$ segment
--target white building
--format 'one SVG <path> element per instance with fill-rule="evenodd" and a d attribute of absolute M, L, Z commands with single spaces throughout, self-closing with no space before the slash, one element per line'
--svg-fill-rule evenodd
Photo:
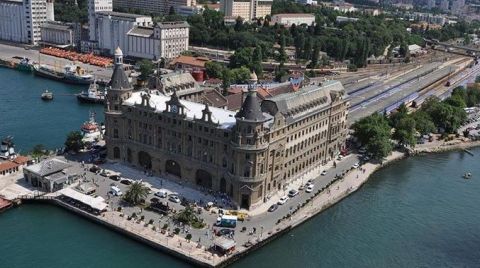
<path fill-rule="evenodd" d="M 333 9 L 339 11 L 343 13 L 352 12 L 353 12 L 357 11 L 357 7 L 356 9 L 353 5 L 346 3 L 342 3 L 344 4 L 339 4 L 334 6 Z"/>
<path fill-rule="evenodd" d="M 12 42 L 25 43 L 37 45 L 41 38 L 41 33 L 40 26 L 47 21 L 47 0 L 0 0 L 0 39 Z"/>
<path fill-rule="evenodd" d="M 272 16 L 272 21 L 271 19 L 272 24 L 276 24 L 275 23 L 289 27 L 293 25 L 293 24 L 298 25 L 304 24 L 311 25 L 315 23 L 315 16 L 312 14 L 301 13 L 298 13 L 294 14 L 277 14 Z"/>
<path fill-rule="evenodd" d="M 54 0 L 46 0 L 46 3 L 47 21 L 55 21 L 54 14 Z"/>
<path fill-rule="evenodd" d="M 135 9 L 147 14 L 168 14 L 172 6 L 175 9 L 182 6 L 196 6 L 196 0 L 134 0 L 136 1 L 128 0 L 114 0 L 113 3 L 115 9 L 118 10 L 118 9 L 123 10 Z"/>
<path fill-rule="evenodd" d="M 96 24 L 96 18 L 95 16 L 96 12 L 107 11 L 113 11 L 112 0 L 88 0 L 88 7 L 89 27 L 89 40 L 92 41 L 98 41 L 98 34 L 97 30 L 98 28 Z"/>
<path fill-rule="evenodd" d="M 263 18 L 267 15 L 271 15 L 271 8 L 273 0 L 221 0 L 220 3 L 220 11 L 223 12 L 226 17 L 239 17 L 243 18 L 247 20 L 251 20 L 257 18 Z"/>
<path fill-rule="evenodd" d="M 53 22 L 47 22 L 41 26 L 41 44 L 55 46 L 64 48 L 68 47 L 72 47 L 76 46 L 75 41 L 75 34 L 74 27 L 72 24 Z"/>
<path fill-rule="evenodd" d="M 189 36 L 189 27 L 188 22 L 165 22 L 156 24 L 154 27 L 136 26 L 128 32 L 128 46 L 127 55 L 132 57 L 152 59 L 157 60 L 161 58 L 171 59 L 179 56 L 184 51 L 188 50 Z"/>
<path fill-rule="evenodd" d="M 129 51 L 127 36 L 127 33 L 136 26 L 151 26 L 153 22 L 151 17 L 147 16 L 132 14 L 107 11 L 96 12 L 94 25 L 96 25 L 96 31 L 98 35 L 98 48 L 102 54 L 113 54 L 117 47 L 122 47 L 125 51 Z"/>

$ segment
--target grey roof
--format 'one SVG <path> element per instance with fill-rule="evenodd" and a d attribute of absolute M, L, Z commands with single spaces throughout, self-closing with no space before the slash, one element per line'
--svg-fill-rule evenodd
<path fill-rule="evenodd" d="M 115 89 L 119 90 L 124 89 L 131 89 L 132 87 L 129 81 L 124 69 L 123 64 L 115 64 L 114 70 L 111 78 L 110 83 L 111 89 Z"/>
<path fill-rule="evenodd" d="M 47 22 L 49 23 L 45 23 L 40 27 L 43 28 L 59 30 L 63 30 L 66 31 L 72 29 L 72 26 L 70 25 L 65 24 L 53 23 Z"/>
<path fill-rule="evenodd" d="M 200 92 L 203 90 L 198 84 L 191 74 L 187 72 L 173 72 L 164 74 L 156 75 L 152 75 L 149 79 L 148 87 L 151 89 L 156 89 L 160 91 L 166 95 L 171 95 L 175 90 L 177 95 L 181 97 L 182 96 Z"/>
<path fill-rule="evenodd" d="M 141 15 L 129 13 L 125 13 L 110 11 L 100 11 L 94 13 L 107 16 L 112 16 L 122 18 L 136 19 L 137 18 L 150 17 L 145 15 Z"/>
<path fill-rule="evenodd" d="M 71 166 L 72 165 L 64 161 L 54 158 L 55 159 L 46 160 L 36 164 L 26 167 L 24 168 L 27 170 L 40 176 L 46 176 L 55 173 L 59 172 Z"/>
<path fill-rule="evenodd" d="M 342 84 L 338 81 L 327 81 L 320 85 L 309 85 L 302 88 L 297 92 L 278 95 L 263 101 L 262 106 L 262 110 L 273 115 L 279 112 L 285 117 L 288 123 L 296 121 L 312 113 L 317 112 L 329 106 L 334 100 L 333 98 L 339 95 L 344 96 L 344 89 Z"/>
<path fill-rule="evenodd" d="M 257 94 L 256 90 L 252 87 L 250 87 L 246 97 L 241 107 L 239 112 L 234 116 L 237 118 L 247 121 L 253 121 L 257 122 L 259 121 L 263 121 L 266 119 L 261 109 L 259 99 L 257 98 Z"/>
<path fill-rule="evenodd" d="M 45 180 L 46 178 L 47 180 L 55 183 L 56 184 L 62 184 L 66 182 L 67 182 L 68 178 L 69 177 L 65 174 L 61 173 L 55 173 L 48 176 L 45 176 Z"/>
<path fill-rule="evenodd" d="M 137 36 L 150 37 L 153 35 L 154 31 L 153 32 L 153 27 L 139 26 L 135 26 L 126 34 L 129 35 L 133 35 Z"/>
<path fill-rule="evenodd" d="M 177 28 L 190 27 L 188 23 L 185 21 L 177 21 L 173 22 L 163 22 L 157 23 L 157 25 L 156 26 L 162 29 Z"/>

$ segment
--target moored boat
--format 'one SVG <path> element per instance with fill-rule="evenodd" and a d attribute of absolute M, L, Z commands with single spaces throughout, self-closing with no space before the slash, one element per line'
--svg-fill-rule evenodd
<path fill-rule="evenodd" d="M 105 102 L 105 92 L 99 91 L 96 82 L 94 81 L 89 87 L 87 91 L 82 91 L 81 93 L 77 94 L 76 95 L 78 101 L 84 103 L 91 103 L 104 104 Z"/>
<path fill-rule="evenodd" d="M 90 116 L 89 121 L 85 122 L 81 127 L 81 131 L 83 135 L 83 139 L 82 139 L 84 142 L 93 143 L 101 139 L 102 137 L 102 130 L 100 126 L 95 120 L 95 114 L 94 112 L 90 112 Z"/>
<path fill-rule="evenodd" d="M 32 64 L 31 64 L 29 59 L 27 58 L 22 58 L 18 64 L 16 65 L 16 69 L 20 71 L 29 72 L 33 71 L 32 70 Z"/>
<path fill-rule="evenodd" d="M 36 64 L 38 65 L 33 65 L 34 74 L 39 76 L 55 80 L 63 80 L 65 76 L 62 72 L 59 72 L 53 69 L 48 68 L 46 65 L 40 64 Z"/>
<path fill-rule="evenodd" d="M 86 85 L 91 83 L 94 82 L 94 78 L 92 74 L 87 73 L 86 70 L 76 65 L 66 65 L 64 68 L 64 78 L 65 82 L 69 83 Z"/>

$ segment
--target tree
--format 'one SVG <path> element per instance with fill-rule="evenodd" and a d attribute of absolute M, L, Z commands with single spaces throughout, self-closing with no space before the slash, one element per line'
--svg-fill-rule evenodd
<path fill-rule="evenodd" d="M 403 103 L 398 107 L 396 112 L 390 115 L 390 125 L 394 128 L 396 128 L 399 121 L 406 117 L 408 114 L 408 109 L 404 103 Z"/>
<path fill-rule="evenodd" d="M 235 82 L 240 84 L 245 83 L 249 80 L 251 72 L 247 67 L 240 67 L 242 68 L 237 68 L 232 70 L 232 73 L 233 79 Z"/>
<path fill-rule="evenodd" d="M 399 120 L 397 124 L 394 132 L 392 136 L 392 138 L 398 141 L 400 145 L 407 146 L 415 146 L 416 142 L 415 136 L 416 124 L 415 120 L 410 116 L 407 115 L 407 116 Z"/>
<path fill-rule="evenodd" d="M 466 101 L 466 105 L 469 107 L 472 107 L 478 105 L 480 102 L 480 89 L 478 86 L 475 86 L 467 88 L 466 93 L 466 98 L 465 96 Z"/>
<path fill-rule="evenodd" d="M 72 151 L 77 152 L 84 147 L 83 137 L 80 131 L 71 131 L 67 136 L 65 143 L 64 142 L 67 151 Z"/>
<path fill-rule="evenodd" d="M 368 152 L 372 154 L 374 158 L 379 160 L 385 157 L 390 153 L 393 148 L 390 139 L 390 134 L 391 128 L 388 123 L 388 120 L 381 114 L 376 113 L 364 118 L 354 123 L 352 127 L 354 131 L 354 135 L 366 148 Z"/>
<path fill-rule="evenodd" d="M 151 60 L 144 59 L 140 61 L 139 65 L 139 69 L 141 73 L 140 78 L 141 80 L 145 81 L 154 71 L 154 65 Z"/>
<path fill-rule="evenodd" d="M 209 78 L 221 78 L 224 67 L 222 64 L 217 62 L 210 61 L 205 64 L 205 66 L 206 72 Z"/>
<path fill-rule="evenodd" d="M 176 15 L 176 12 L 174 6 L 170 6 L 168 15 L 172 16 L 170 15 Z"/>
<path fill-rule="evenodd" d="M 430 133 L 435 132 L 436 128 L 435 125 L 430 117 L 426 112 L 422 111 L 416 111 L 412 116 L 415 121 L 415 127 L 418 132 L 422 135 L 425 135 Z"/>
<path fill-rule="evenodd" d="M 320 51 L 320 44 L 321 43 L 317 42 L 314 47 L 312 55 L 312 58 L 310 64 L 310 68 L 316 68 L 318 66 Z"/>
<path fill-rule="evenodd" d="M 37 158 L 48 154 L 48 152 L 43 144 L 38 144 L 34 146 L 31 153 L 34 158 Z"/>
<path fill-rule="evenodd" d="M 278 53 L 279 51 L 279 56 L 278 61 L 279 61 L 281 65 L 285 63 L 287 59 L 287 55 L 285 49 L 286 43 L 286 39 L 284 34 L 282 31 L 280 38 L 280 47 Z"/>
<path fill-rule="evenodd" d="M 143 183 L 141 182 L 135 181 L 137 182 L 132 183 L 129 188 L 127 192 L 125 193 L 124 200 L 133 205 L 137 205 L 147 198 L 149 192 L 149 188 L 143 185 Z"/>
<path fill-rule="evenodd" d="M 222 72 L 222 86 L 224 95 L 226 95 L 226 90 L 231 84 L 234 78 L 233 79 L 233 74 L 231 70 L 227 68 L 224 68 Z"/>
<path fill-rule="evenodd" d="M 229 68 L 238 68 L 244 66 L 251 66 L 252 62 L 252 52 L 253 52 L 251 48 L 242 48 L 235 51 L 234 56 L 233 54 L 230 58 Z"/>
<path fill-rule="evenodd" d="M 258 46 L 254 49 L 252 59 L 252 63 L 250 67 L 258 76 L 261 76 L 263 71 L 262 62 L 263 58 L 262 47 L 260 46 Z"/>
<path fill-rule="evenodd" d="M 446 99 L 445 102 L 446 103 L 452 106 L 462 108 L 462 109 L 467 107 L 466 106 L 465 99 L 460 95 L 452 95 L 452 96 Z"/>

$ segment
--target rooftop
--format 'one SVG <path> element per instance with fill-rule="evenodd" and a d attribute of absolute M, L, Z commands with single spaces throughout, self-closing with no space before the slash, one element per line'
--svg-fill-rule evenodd
<path fill-rule="evenodd" d="M 151 20 L 151 17 L 145 15 L 141 15 L 129 13 L 125 13 L 110 11 L 99 11 L 95 13 L 97 14 L 107 16 L 109 16 L 121 18 L 135 19 L 140 18 L 150 18 Z"/>
<path fill-rule="evenodd" d="M 179 28 L 190 27 L 188 23 L 185 21 L 176 21 L 172 22 L 161 22 L 156 25 L 157 26 L 162 29 L 177 28 Z"/>
<path fill-rule="evenodd" d="M 171 62 L 171 65 L 174 65 L 178 63 L 183 64 L 189 65 L 197 67 L 204 68 L 207 61 L 208 63 L 209 59 L 205 57 L 197 57 L 182 55 L 180 55 Z"/>
<path fill-rule="evenodd" d="M 55 23 L 47 22 L 42 25 L 41 28 L 45 28 L 49 29 L 60 30 L 66 31 L 71 30 L 72 26 L 71 25 Z"/>
<path fill-rule="evenodd" d="M 11 161 L 3 161 L 5 162 L 0 162 L 0 172 L 9 170 L 10 169 L 14 168 L 19 166 L 20 165 Z"/>
<path fill-rule="evenodd" d="M 220 128 L 226 129 L 230 128 L 234 126 L 236 122 L 235 117 L 235 112 L 230 111 L 219 108 L 213 107 L 209 108 L 212 113 L 212 120 L 214 123 L 218 123 Z M 180 100 L 180 103 L 185 106 L 185 112 L 187 119 L 193 120 L 202 118 L 202 111 L 205 107 L 205 105 L 198 103 L 188 101 L 184 100 Z M 155 108 L 155 112 L 160 113 L 164 112 L 166 109 L 166 104 L 170 99 L 170 97 L 159 93 L 157 94 L 152 94 L 150 100 L 150 106 Z M 142 94 L 145 94 L 145 92 L 134 92 L 131 97 L 124 102 L 124 105 L 131 106 L 138 105 L 142 103 Z"/>
<path fill-rule="evenodd" d="M 285 13 L 281 14 L 276 14 L 271 17 L 275 17 L 292 18 L 304 17 L 308 17 L 315 18 L 315 16 L 314 14 L 306 13 L 294 13 L 296 14 L 288 13 Z"/>
<path fill-rule="evenodd" d="M 40 176 L 46 176 L 55 173 L 59 172 L 67 168 L 71 167 L 71 164 L 68 163 L 56 158 L 51 159 L 43 161 L 37 164 L 32 165 L 24 168 L 24 169 L 36 174 Z"/>
<path fill-rule="evenodd" d="M 127 31 L 127 35 L 131 35 L 145 37 L 150 37 L 152 36 L 154 32 L 153 27 L 139 26 L 134 26 L 128 33 Z"/>

